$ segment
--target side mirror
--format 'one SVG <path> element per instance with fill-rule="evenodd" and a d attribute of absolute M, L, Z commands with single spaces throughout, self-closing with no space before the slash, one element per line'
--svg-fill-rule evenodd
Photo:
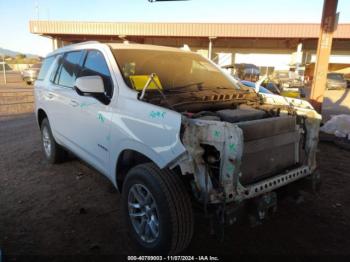
<path fill-rule="evenodd" d="M 101 77 L 97 75 L 93 75 L 95 76 L 85 76 L 76 78 L 75 87 L 79 92 L 89 94 L 102 94 L 105 92 L 104 85 L 103 81 Z"/>

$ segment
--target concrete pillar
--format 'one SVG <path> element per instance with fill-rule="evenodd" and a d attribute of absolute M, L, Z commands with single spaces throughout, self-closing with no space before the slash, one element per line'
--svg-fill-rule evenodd
<path fill-rule="evenodd" d="M 232 52 L 231 55 L 231 64 L 234 65 L 235 64 L 235 60 L 236 52 Z"/>
<path fill-rule="evenodd" d="M 52 51 L 56 50 L 58 47 L 58 45 L 57 38 L 52 38 Z"/>
<path fill-rule="evenodd" d="M 213 50 L 212 44 L 213 46 L 212 42 L 215 38 L 216 40 L 216 37 L 209 37 L 209 41 L 208 54 L 208 59 L 210 59 L 211 61 L 212 57 L 212 48 Z"/>
<path fill-rule="evenodd" d="M 57 40 L 58 44 L 58 48 L 64 47 L 63 46 L 63 41 L 60 39 Z"/>
<path fill-rule="evenodd" d="M 337 8 L 338 0 L 324 0 L 322 19 L 321 23 L 320 34 L 318 42 L 316 63 L 315 66 L 314 77 L 311 91 L 310 100 L 311 103 L 318 112 L 321 112 L 324 94 L 326 87 L 327 74 L 328 72 L 329 59 L 331 52 L 332 47 L 333 33 L 336 28 L 336 12 Z"/>
<path fill-rule="evenodd" d="M 302 57 L 302 64 L 304 65 L 309 64 L 311 63 L 312 53 L 309 51 L 304 51 Z"/>
<path fill-rule="evenodd" d="M 52 38 L 52 47 L 53 51 L 64 46 L 64 41 L 60 39 L 54 38 Z"/>
<path fill-rule="evenodd" d="M 302 43 L 299 43 L 297 47 L 296 58 L 296 68 L 298 68 L 302 62 L 303 53 L 302 49 L 303 45 Z"/>

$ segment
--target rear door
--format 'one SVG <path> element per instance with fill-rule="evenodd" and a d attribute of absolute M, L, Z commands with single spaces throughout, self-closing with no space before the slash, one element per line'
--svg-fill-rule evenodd
<path fill-rule="evenodd" d="M 61 57 L 59 62 L 58 62 L 56 71 L 50 76 L 50 90 L 48 94 L 50 100 L 50 107 L 49 109 L 51 117 L 50 122 L 53 127 L 55 138 L 65 146 L 74 152 L 79 153 L 79 148 L 77 145 L 77 136 L 80 134 L 79 129 L 79 123 L 78 112 L 80 103 L 79 100 L 80 97 L 74 89 L 75 81 L 80 70 L 83 57 L 83 51 L 72 51 L 66 53 Z"/>

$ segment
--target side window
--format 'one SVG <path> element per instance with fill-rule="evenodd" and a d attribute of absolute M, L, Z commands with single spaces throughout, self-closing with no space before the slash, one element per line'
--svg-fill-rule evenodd
<path fill-rule="evenodd" d="M 52 83 L 56 83 L 57 84 L 56 78 L 57 80 L 58 76 L 58 72 L 59 74 L 58 69 L 60 68 L 62 60 L 62 55 L 58 55 L 57 57 L 56 55 L 56 60 L 54 62 L 55 64 L 50 76 L 50 80 Z"/>
<path fill-rule="evenodd" d="M 37 79 L 40 80 L 44 80 L 49 69 L 51 65 L 55 59 L 55 56 L 52 56 L 45 58 L 43 62 Z"/>
<path fill-rule="evenodd" d="M 83 68 L 79 76 L 85 76 L 100 75 L 103 80 L 106 92 L 106 95 L 110 98 L 112 97 L 113 93 L 113 85 L 110 72 L 109 71 L 107 64 L 104 57 L 102 53 L 96 50 L 90 50 L 87 54 Z"/>
<path fill-rule="evenodd" d="M 80 66 L 79 63 L 81 59 L 83 52 L 81 51 L 72 51 L 74 52 L 69 52 L 65 54 L 61 61 L 56 77 L 55 77 L 53 82 L 56 84 L 67 87 L 73 88 L 75 83 L 75 81 L 80 70 Z"/>

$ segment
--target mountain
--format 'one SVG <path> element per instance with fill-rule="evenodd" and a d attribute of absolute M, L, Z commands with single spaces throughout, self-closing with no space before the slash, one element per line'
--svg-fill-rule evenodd
<path fill-rule="evenodd" d="M 9 50 L 10 49 L 1 48 L 0 46 L 0 55 L 4 55 L 14 57 L 19 54 L 23 54 L 23 53 L 15 51 Z M 28 53 L 24 53 L 28 58 L 37 58 L 40 56 L 32 54 Z"/>

